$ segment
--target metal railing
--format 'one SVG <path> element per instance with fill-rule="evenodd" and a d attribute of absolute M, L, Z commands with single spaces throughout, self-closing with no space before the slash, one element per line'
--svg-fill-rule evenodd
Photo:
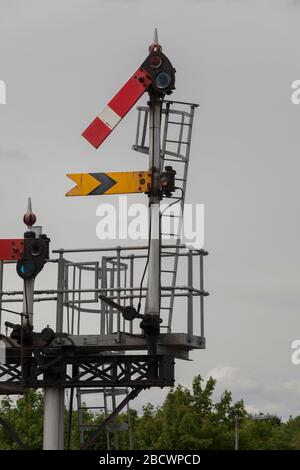
<path fill-rule="evenodd" d="M 57 288 L 49 289 L 36 289 L 34 293 L 34 302 L 57 301 L 57 314 L 65 332 L 72 334 L 80 334 L 80 323 L 83 314 L 96 314 L 100 317 L 98 334 L 106 334 L 114 332 L 137 332 L 132 323 L 121 319 L 120 313 L 97 298 L 100 293 L 108 296 L 114 301 L 135 306 L 141 298 L 142 304 L 141 314 L 143 311 L 143 302 L 146 296 L 146 287 L 140 285 L 140 276 L 147 258 L 147 246 L 119 247 L 112 248 L 68 249 L 52 250 L 60 257 L 48 261 L 58 265 L 58 271 Z M 161 258 L 172 259 L 178 255 L 179 262 L 186 261 L 185 275 L 184 270 L 180 268 L 181 277 L 185 277 L 182 284 L 173 286 L 162 283 L 161 288 L 161 300 L 169 299 L 172 294 L 175 299 L 186 298 L 186 315 L 182 314 L 182 304 L 180 308 L 180 321 L 176 325 L 182 332 L 204 338 L 204 297 L 209 294 L 204 290 L 203 258 L 209 253 L 203 250 L 186 249 L 185 245 L 180 245 L 176 256 L 177 245 L 164 245 Z M 23 291 L 2 289 L 6 264 L 14 264 L 14 262 L 4 262 L 0 271 L 0 305 L 3 310 L 6 303 L 18 303 L 23 302 Z M 95 261 L 73 261 L 64 257 L 72 254 L 81 255 L 92 254 Z M 88 272 L 92 274 L 91 279 L 83 285 L 82 272 Z M 161 315 L 163 320 L 161 325 L 162 329 L 169 327 L 162 307 Z M 196 314 L 199 320 L 200 329 L 195 330 L 195 318 Z M 201 299 L 196 311 L 195 299 Z M 198 274 L 196 274 L 196 263 L 198 267 Z M 89 293 L 90 297 L 82 297 Z M 93 303 L 93 308 L 87 305 Z"/>

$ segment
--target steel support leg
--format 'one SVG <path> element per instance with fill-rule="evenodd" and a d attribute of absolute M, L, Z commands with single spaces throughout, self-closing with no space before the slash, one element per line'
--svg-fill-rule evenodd
<path fill-rule="evenodd" d="M 52 388 L 46 388 L 44 397 L 44 450 L 64 450 L 64 389 Z M 58 292 L 57 299 L 56 332 L 63 332 L 63 294 Z M 64 285 L 63 286 L 64 273 L 64 260 L 61 252 L 58 263 L 58 290 L 62 292 Z"/>
<path fill-rule="evenodd" d="M 64 446 L 64 426 L 61 425 L 64 421 L 64 389 L 51 388 L 46 388 L 45 391 L 44 416 L 44 429 L 43 450 L 63 450 Z"/>

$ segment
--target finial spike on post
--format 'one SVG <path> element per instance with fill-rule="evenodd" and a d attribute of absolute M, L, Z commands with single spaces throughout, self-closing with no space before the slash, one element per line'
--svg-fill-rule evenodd
<path fill-rule="evenodd" d="M 29 197 L 28 200 L 27 209 L 27 213 L 32 213 L 32 208 L 31 197 Z"/>
<path fill-rule="evenodd" d="M 23 218 L 24 223 L 29 231 L 31 230 L 36 221 L 36 216 L 32 211 L 32 204 L 30 196 L 28 199 L 27 210 L 27 211 Z"/>
<path fill-rule="evenodd" d="M 158 32 L 156 27 L 154 30 L 153 39 L 153 43 L 150 45 L 149 50 L 151 52 L 159 50 L 163 49 L 162 48 L 158 41 Z"/>

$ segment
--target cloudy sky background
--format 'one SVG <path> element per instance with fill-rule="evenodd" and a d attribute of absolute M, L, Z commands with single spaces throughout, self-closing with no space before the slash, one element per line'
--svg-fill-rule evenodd
<path fill-rule="evenodd" d="M 135 132 L 136 114 L 133 110 L 97 152 L 79 134 L 145 58 L 154 27 L 158 27 L 160 41 L 177 70 L 175 99 L 201 103 L 195 121 L 187 202 L 205 203 L 205 247 L 211 254 L 206 260 L 206 288 L 212 293 L 206 301 L 206 326 L 207 350 L 193 352 L 193 362 L 178 362 L 176 374 L 178 383 L 189 386 L 194 375 L 200 373 L 205 377 L 213 374 L 218 380 L 218 394 L 226 387 L 232 391 L 235 399 L 244 398 L 249 410 L 271 412 L 283 416 L 300 414 L 300 366 L 291 365 L 291 342 L 300 338 L 299 293 L 300 259 L 299 240 L 299 144 L 300 106 L 291 104 L 291 82 L 300 78 L 299 43 L 300 2 L 293 0 L 151 0 L 85 0 L 37 1 L 0 0 L 0 79 L 7 83 L 7 105 L 0 105 L 0 190 L 1 238 L 20 236 L 23 230 L 21 219 L 28 195 L 32 197 L 35 211 L 52 241 L 52 248 L 101 246 L 95 231 L 97 198 L 65 198 L 64 194 L 71 186 L 65 176 L 67 172 L 124 171 L 145 168 L 145 159 L 131 150 Z M 162 392 L 147 391 L 135 402 L 138 407 L 149 400 L 161 403 Z M 44 270 L 39 281 L 47 285 L 49 275 Z M 21 285 L 14 275 L 10 280 L 14 288 Z M 44 326 L 48 319 L 37 319 L 37 327 Z M 133 196 L 132 202 L 140 202 L 142 196 Z"/>

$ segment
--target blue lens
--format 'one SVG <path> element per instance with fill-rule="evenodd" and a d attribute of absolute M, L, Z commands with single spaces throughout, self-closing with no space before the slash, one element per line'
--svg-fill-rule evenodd
<path fill-rule="evenodd" d="M 27 262 L 22 263 L 20 267 L 20 270 L 22 274 L 30 275 L 33 274 L 35 270 L 35 266 L 33 262 L 31 261 L 25 261 Z"/>
<path fill-rule="evenodd" d="M 170 74 L 165 72 L 162 72 L 157 75 L 155 83 L 158 88 L 163 89 L 169 87 L 171 83 L 171 76 Z"/>

